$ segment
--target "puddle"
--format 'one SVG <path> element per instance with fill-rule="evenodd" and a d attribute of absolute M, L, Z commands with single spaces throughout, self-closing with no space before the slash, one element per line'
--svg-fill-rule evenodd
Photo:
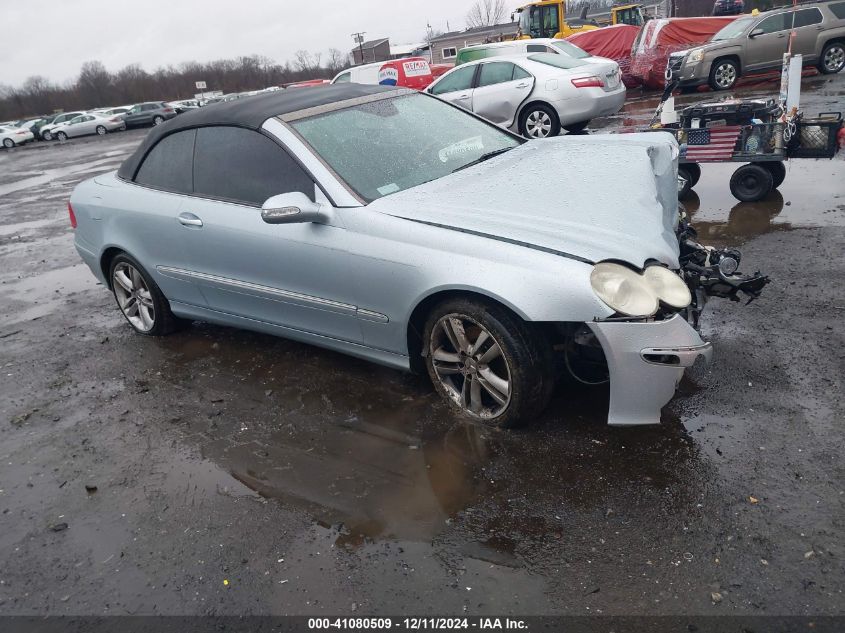
<path fill-rule="evenodd" d="M 85 173 L 97 170 L 108 171 L 115 168 L 115 162 L 113 157 L 107 157 L 84 163 L 73 164 L 62 167 L 45 170 L 39 175 L 26 178 L 9 183 L 0 185 L 0 196 L 7 195 L 17 191 L 51 183 L 61 178 L 79 173 Z"/>
<path fill-rule="evenodd" d="M 655 495 L 662 500 L 671 488 L 671 504 L 692 505 L 708 468 L 698 463 L 697 450 L 676 419 L 657 429 L 611 429 L 606 426 L 607 391 L 561 387 L 546 414 L 524 433 L 513 431 L 504 433 L 456 419 L 438 400 L 426 380 L 281 339 L 206 325 L 196 325 L 163 343 L 143 341 L 149 361 L 161 354 L 161 380 L 182 394 L 175 428 L 183 428 L 186 449 L 219 468 L 220 487 L 233 479 L 263 497 L 306 513 L 318 525 L 334 530 L 336 545 L 354 549 L 383 540 L 429 542 L 458 522 L 466 522 L 489 536 L 474 540 L 466 555 L 510 568 L 523 565 L 518 545 L 526 537 L 558 540 L 567 518 L 585 510 L 605 512 L 609 500 L 634 488 L 639 496 Z M 526 497 L 555 506 L 557 515 L 535 517 L 523 507 Z"/>
<path fill-rule="evenodd" d="M 18 233 L 48 226 L 57 222 L 57 218 L 50 218 L 46 219 L 5 225 L 0 225 L 0 237 L 19 234 Z"/>
<path fill-rule="evenodd" d="M 68 295 L 97 287 L 98 283 L 85 264 L 80 264 L 69 267 L 48 271 L 41 274 L 21 279 L 5 279 L 0 286 L 3 308 L 0 314 L 0 321 L 8 323 L 20 322 L 42 317 L 57 311 L 66 305 Z"/>

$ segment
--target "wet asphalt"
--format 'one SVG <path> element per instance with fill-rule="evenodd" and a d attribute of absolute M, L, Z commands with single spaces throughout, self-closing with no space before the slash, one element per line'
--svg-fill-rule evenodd
<path fill-rule="evenodd" d="M 602 388 L 560 387 L 548 412 L 524 430 L 499 432 L 454 419 L 424 379 L 282 339 L 200 323 L 162 340 L 132 335 L 108 293 L 81 263 L 73 248 L 65 204 L 76 182 L 116 167 L 144 136 L 143 130 L 0 152 L 0 604 L 0 614 L 578 614 L 845 615 L 845 470 L 842 457 L 845 415 L 845 162 L 842 155 L 832 161 L 792 160 L 782 189 L 761 203 L 738 204 L 727 189 L 731 166 L 707 166 L 687 206 L 705 242 L 743 247 L 743 269 L 761 269 L 774 279 L 761 298 L 749 305 L 711 302 L 703 317 L 703 331 L 716 347 L 715 364 L 690 370 L 656 428 L 616 429 L 604 425 L 608 393 Z M 805 78 L 802 107 L 809 112 L 845 109 L 845 76 Z M 647 121 L 656 99 L 638 97 L 615 117 L 595 122 L 594 132 L 610 132 Z M 744 92 L 745 96 L 771 94 L 770 83 Z M 710 95 L 680 97 L 684 104 Z"/>

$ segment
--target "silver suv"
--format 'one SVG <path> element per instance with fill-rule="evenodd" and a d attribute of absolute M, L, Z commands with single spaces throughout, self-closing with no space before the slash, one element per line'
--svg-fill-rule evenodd
<path fill-rule="evenodd" d="M 796 8 L 785 7 L 753 15 L 741 16 L 714 35 L 710 41 L 702 46 L 674 53 L 670 56 L 667 70 L 679 81 L 682 88 L 708 84 L 713 90 L 727 90 L 734 86 L 739 77 L 752 73 L 780 68 L 789 42 L 790 30 L 795 29 L 792 54 L 801 54 L 805 65 L 815 65 L 824 74 L 840 72 L 845 66 L 845 0 L 799 4 Z"/>

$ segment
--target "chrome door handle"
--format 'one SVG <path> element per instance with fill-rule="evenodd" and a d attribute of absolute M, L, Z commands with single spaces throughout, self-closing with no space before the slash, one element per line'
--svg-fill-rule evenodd
<path fill-rule="evenodd" d="M 516 88 L 523 88 L 528 87 L 528 84 L 526 83 L 521 83 L 516 85 Z"/>
<path fill-rule="evenodd" d="M 184 212 L 179 214 L 178 220 L 182 225 L 186 226 L 190 226 L 203 227 L 203 221 L 199 217 L 192 213 Z"/>
<path fill-rule="evenodd" d="M 776 36 L 780 39 L 781 38 L 785 38 L 787 34 L 781 33 Z"/>
<path fill-rule="evenodd" d="M 456 97 L 456 100 L 461 100 L 468 99 L 470 95 L 466 94 L 464 95 L 463 95 Z"/>

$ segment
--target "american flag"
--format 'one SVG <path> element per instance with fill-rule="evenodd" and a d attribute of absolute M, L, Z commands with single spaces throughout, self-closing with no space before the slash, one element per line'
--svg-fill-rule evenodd
<path fill-rule="evenodd" d="M 719 127 L 696 129 L 690 129 L 687 134 L 687 143 L 685 159 L 701 162 L 726 160 L 732 156 L 742 126 L 725 126 Z"/>

